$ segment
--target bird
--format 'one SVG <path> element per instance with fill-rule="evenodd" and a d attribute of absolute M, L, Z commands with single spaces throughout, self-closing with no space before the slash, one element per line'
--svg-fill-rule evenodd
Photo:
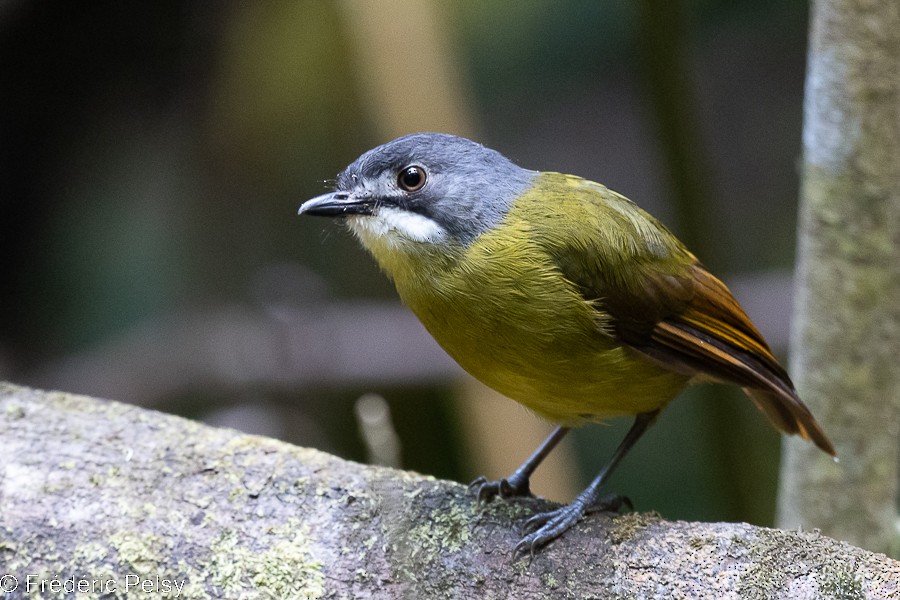
<path fill-rule="evenodd" d="M 530 495 L 529 477 L 571 428 L 618 417 L 634 417 L 633 425 L 596 478 L 570 504 L 529 517 L 514 552 L 531 553 L 558 538 L 591 510 L 617 510 L 627 498 L 604 492 L 608 477 L 665 406 L 687 386 L 705 382 L 737 384 L 777 430 L 809 440 L 832 457 L 835 449 L 797 392 L 790 378 L 732 293 L 665 226 L 626 197 L 598 183 L 573 175 L 522 169 L 500 153 L 474 141 L 444 133 L 417 133 L 403 136 L 365 152 L 338 175 L 333 191 L 302 202 L 298 214 L 341 219 L 393 282 L 399 295 L 439 344 L 470 375 L 558 426 L 527 460 L 508 477 L 492 482 L 480 477 L 471 484 L 480 501 Z"/>

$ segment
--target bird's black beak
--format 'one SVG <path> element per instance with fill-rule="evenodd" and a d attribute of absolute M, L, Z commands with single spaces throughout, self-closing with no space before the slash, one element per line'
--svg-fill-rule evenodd
<path fill-rule="evenodd" d="M 375 203 L 374 199 L 369 196 L 358 196 L 345 192 L 332 192 L 311 199 L 303 203 L 298 210 L 298 215 L 306 214 L 315 216 L 342 217 L 353 215 L 372 215 Z"/>

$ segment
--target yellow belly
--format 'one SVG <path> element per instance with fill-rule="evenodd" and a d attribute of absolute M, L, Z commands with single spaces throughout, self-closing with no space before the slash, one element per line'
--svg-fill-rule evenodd
<path fill-rule="evenodd" d="M 604 315 L 582 297 L 535 248 L 510 247 L 494 241 L 488 233 L 466 251 L 465 270 L 451 266 L 438 272 L 422 268 L 404 269 L 393 275 L 400 295 L 442 347 L 470 374 L 494 389 L 552 421 L 568 425 L 649 411 L 665 406 L 688 382 L 688 377 L 667 370 L 617 342 L 604 328 Z M 516 251 L 515 260 L 505 260 L 502 253 Z"/>
<path fill-rule="evenodd" d="M 622 347 L 580 356 L 552 357 L 546 364 L 542 359 L 529 364 L 512 364 L 501 354 L 489 352 L 476 356 L 468 352 L 456 353 L 448 345 L 444 347 L 471 374 L 484 383 L 550 420 L 565 425 L 577 425 L 586 421 L 600 421 L 612 417 L 635 414 L 661 408 L 685 386 L 686 378 L 662 370 L 634 357 Z"/>
<path fill-rule="evenodd" d="M 548 419 L 561 424 L 576 425 L 585 421 L 597 421 L 612 417 L 635 414 L 661 408 L 686 385 L 688 378 L 663 369 L 630 350 L 598 337 L 576 336 L 547 343 L 543 332 L 535 331 L 534 323 L 527 331 L 505 323 L 495 322 L 488 328 L 477 324 L 479 318 L 438 320 L 432 319 L 428 316 L 419 315 L 426 327 L 446 351 L 469 373 L 490 387 L 515 400 Z"/>

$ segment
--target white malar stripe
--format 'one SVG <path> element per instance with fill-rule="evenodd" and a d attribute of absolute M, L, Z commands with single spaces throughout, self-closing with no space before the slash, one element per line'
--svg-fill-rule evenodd
<path fill-rule="evenodd" d="M 447 236 L 446 230 L 433 220 L 422 215 L 397 208 L 383 206 L 378 208 L 377 214 L 368 216 L 355 216 L 348 219 L 348 223 L 355 233 L 363 239 L 370 237 L 384 238 L 382 241 L 402 241 L 396 238 L 405 238 L 411 241 L 433 243 L 439 242 Z"/>

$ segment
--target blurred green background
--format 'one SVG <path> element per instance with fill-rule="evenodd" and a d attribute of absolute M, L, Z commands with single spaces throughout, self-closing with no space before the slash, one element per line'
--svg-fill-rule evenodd
<path fill-rule="evenodd" d="M 343 2 L 279 0 L 252 3 L 175 0 L 77 3 L 12 1 L 0 5 L 0 237 L 0 378 L 26 384 L 101 395 L 286 439 L 358 460 L 374 459 L 465 482 L 483 471 L 487 454 L 509 452 L 491 478 L 507 474 L 532 450 L 509 420 L 486 418 L 471 407 L 501 402 L 500 411 L 523 412 L 513 403 L 480 394 L 398 303 L 389 283 L 347 233 L 331 222 L 295 217 L 300 201 L 323 192 L 339 170 L 368 148 L 413 130 L 442 130 L 473 137 L 529 168 L 570 172 L 603 182 L 663 219 L 733 290 L 783 357 L 790 308 L 807 12 L 805 0 L 503 2 L 499 0 Z M 616 473 L 610 487 L 631 497 L 637 507 L 675 518 L 772 523 L 779 437 L 738 391 L 716 386 L 694 390 L 675 401 Z M 561 501 L 593 477 L 629 425 L 625 421 L 578 431 L 563 478 L 569 487 L 547 493 Z M 379 401 L 358 403 L 370 391 L 385 399 L 388 416 Z"/>

